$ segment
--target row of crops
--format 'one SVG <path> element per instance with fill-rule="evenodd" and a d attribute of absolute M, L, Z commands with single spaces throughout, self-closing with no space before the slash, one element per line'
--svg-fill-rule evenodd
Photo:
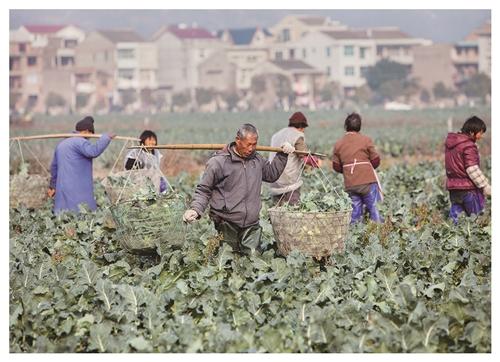
<path fill-rule="evenodd" d="M 268 218 L 269 196 L 265 193 L 261 221 L 264 230 L 262 254 L 251 257 L 234 255 L 227 245 L 221 245 L 206 217 L 194 225 L 184 225 L 183 237 L 160 244 L 157 257 L 133 256 L 122 249 L 103 188 L 95 183 L 99 207 L 97 212 L 56 217 L 51 213 L 50 202 L 36 212 L 21 208 L 10 210 L 10 305 L 10 352 L 436 352 L 491 352 L 491 205 L 488 200 L 485 214 L 475 217 L 463 217 L 457 227 L 447 218 L 448 198 L 443 188 L 444 172 L 442 163 L 428 161 L 411 166 L 403 164 L 382 170 L 380 175 L 385 191 L 385 199 L 380 209 L 386 221 L 380 225 L 365 223 L 350 228 L 344 255 L 334 255 L 324 264 L 295 252 L 284 258 L 279 255 Z M 172 181 L 178 193 L 189 197 L 199 175 L 182 175 Z M 304 192 L 319 189 L 319 181 L 314 172 L 306 173 Z M 327 173 L 334 184 L 341 186 L 341 177 Z M 490 177 L 491 164 L 488 157 L 482 166 Z M 187 141 L 175 138 L 167 131 L 165 141 Z"/>
<path fill-rule="evenodd" d="M 443 151 L 442 145 L 448 129 L 448 120 L 452 120 L 452 129 L 457 132 L 465 120 L 472 115 L 477 115 L 485 121 L 488 127 L 484 142 L 480 146 L 483 154 L 490 154 L 491 132 L 491 108 L 483 106 L 479 108 L 464 108 L 399 111 L 389 111 L 373 108 L 359 110 L 363 118 L 363 132 L 372 137 L 379 151 L 384 155 L 394 157 L 409 156 L 430 156 L 441 155 Z M 97 132 L 112 131 L 118 134 L 137 137 L 145 129 L 150 128 L 158 134 L 160 143 L 223 143 L 231 141 L 240 125 L 247 122 L 254 124 L 260 131 L 260 144 L 265 145 L 269 143 L 273 133 L 287 125 L 288 119 L 292 112 L 268 112 L 222 113 L 210 114 L 167 114 L 145 115 L 117 115 L 95 116 Z M 317 152 L 331 154 L 334 142 L 343 135 L 343 123 L 349 111 L 343 110 L 325 111 L 305 112 L 310 124 L 306 131 L 307 143 Z M 51 133 L 55 131 L 71 131 L 81 116 L 65 117 L 45 116 L 40 115 L 31 129 L 11 129 L 11 136 L 32 134 Z M 29 143 L 30 150 L 48 165 L 57 140 L 50 141 L 33 141 Z M 114 141 L 101 157 L 96 160 L 97 167 L 109 169 L 113 166 L 117 155 L 124 143 Z M 13 144 L 11 148 L 11 155 L 19 160 L 17 145 Z M 35 166 L 36 162 L 26 149 L 23 156 Z M 204 159 L 206 152 L 193 152 L 195 158 Z M 17 166 L 16 160 L 12 160 L 11 165 Z M 16 173 L 15 168 L 11 168 L 11 173 Z"/>

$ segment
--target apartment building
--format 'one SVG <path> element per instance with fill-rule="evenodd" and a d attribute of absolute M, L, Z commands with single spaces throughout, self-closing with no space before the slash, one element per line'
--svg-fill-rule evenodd
<path fill-rule="evenodd" d="M 340 83 L 346 92 L 354 88 L 361 86 L 366 83 L 364 76 L 369 67 L 374 66 L 379 60 L 388 59 L 407 65 L 410 70 L 413 62 L 413 48 L 416 46 L 430 44 L 428 40 L 410 37 L 396 28 L 385 28 L 337 30 L 333 31 L 319 31 L 308 33 L 299 40 L 285 44 L 276 44 L 271 51 L 271 58 L 279 60 L 296 59 L 304 61 L 327 74 L 330 80 Z"/>
<path fill-rule="evenodd" d="M 175 92 L 183 91 L 188 89 L 193 90 L 200 86 L 198 67 L 204 62 L 213 54 L 224 48 L 224 43 L 215 35 L 203 28 L 197 27 L 190 27 L 182 25 L 165 26 L 158 30 L 152 37 L 152 42 L 157 46 L 159 67 L 158 76 L 158 84 L 160 89 Z"/>
<path fill-rule="evenodd" d="M 270 27 L 270 32 L 273 34 L 275 43 L 284 43 L 297 41 L 310 32 L 336 30 L 346 30 L 347 26 L 342 24 L 338 21 L 334 21 L 327 17 L 306 15 L 289 15 L 285 17 L 274 26 Z"/>
<path fill-rule="evenodd" d="M 87 94 L 90 100 L 92 95 L 96 102 L 109 104 L 111 100 L 112 104 L 140 106 L 142 95 L 148 93 L 158 87 L 157 79 L 158 63 L 158 55 L 155 43 L 147 42 L 139 35 L 131 30 L 126 29 L 122 30 L 101 30 L 90 33 L 86 39 L 77 49 L 77 67 L 75 73 L 75 88 L 80 95 Z"/>
<path fill-rule="evenodd" d="M 21 55 L 15 51 L 17 47 L 29 48 L 32 54 L 28 55 L 28 67 L 15 71 L 14 82 L 19 82 L 15 79 L 24 78 L 24 83 L 28 90 L 29 95 L 21 98 L 30 100 L 16 106 L 24 111 L 31 109 L 42 112 L 50 109 L 55 97 L 63 100 L 65 110 L 69 110 L 73 104 L 72 88 L 71 84 L 73 67 L 75 62 L 75 48 L 85 37 L 84 30 L 72 25 L 25 25 L 10 33 L 11 40 L 14 44 L 11 48 L 11 58 L 15 64 Z M 56 104 L 62 104 L 59 99 Z"/>
<path fill-rule="evenodd" d="M 315 98 L 317 91 L 321 89 L 325 85 L 327 78 L 325 73 L 300 60 L 269 60 L 258 65 L 255 70 L 252 78 L 256 76 L 265 74 L 274 75 L 279 74 L 284 76 L 289 79 L 293 91 L 296 97 L 295 103 L 297 106 L 314 107 L 315 103 Z"/>
<path fill-rule="evenodd" d="M 245 91 L 250 88 L 252 75 L 257 65 L 270 59 L 269 50 L 269 46 L 273 40 L 272 34 L 265 28 L 254 27 L 251 28 L 227 29 L 219 32 L 218 36 L 226 45 L 226 52 L 229 62 L 235 65 L 236 69 L 235 80 L 237 89 Z"/>
<path fill-rule="evenodd" d="M 43 60 L 42 55 L 42 48 L 33 46 L 28 35 L 24 31 L 19 32 L 15 31 L 10 33 L 9 52 L 9 79 L 10 101 L 10 109 L 15 110 L 21 113 L 38 112 L 43 111 L 43 102 L 41 101 L 42 87 Z"/>

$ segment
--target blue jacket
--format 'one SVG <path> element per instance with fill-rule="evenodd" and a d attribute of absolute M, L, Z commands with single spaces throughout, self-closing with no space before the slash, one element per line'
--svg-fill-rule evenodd
<path fill-rule="evenodd" d="M 85 203 L 92 210 L 96 209 L 96 202 L 94 198 L 93 187 L 93 180 L 92 159 L 97 157 L 106 149 L 112 139 L 107 134 L 103 134 L 95 144 L 82 137 L 74 137 L 63 140 L 57 145 L 51 166 L 51 179 L 50 186 L 56 190 L 55 196 L 54 213 L 56 214 L 65 210 L 70 210 L 79 212 L 78 204 Z"/>

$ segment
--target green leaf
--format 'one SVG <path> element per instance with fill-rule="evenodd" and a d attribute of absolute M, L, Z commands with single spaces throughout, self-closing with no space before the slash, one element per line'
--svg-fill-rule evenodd
<path fill-rule="evenodd" d="M 136 351 L 141 352 L 152 352 L 153 349 L 151 343 L 145 339 L 141 336 L 140 336 L 129 340 L 128 342 L 132 348 L 133 347 Z"/>

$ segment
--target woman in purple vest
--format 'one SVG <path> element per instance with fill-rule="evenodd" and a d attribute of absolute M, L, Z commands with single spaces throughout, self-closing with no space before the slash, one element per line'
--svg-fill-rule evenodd
<path fill-rule="evenodd" d="M 486 125 L 480 118 L 473 116 L 466 121 L 459 133 L 448 133 L 445 144 L 445 164 L 447 179 L 446 186 L 449 191 L 451 204 L 450 215 L 456 225 L 459 214 L 465 211 L 468 216 L 472 214 L 479 214 L 484 208 L 485 196 L 491 196 L 491 188 L 489 182 L 480 169 L 480 160 L 479 153 L 476 142 L 481 139 L 486 130 Z"/>

